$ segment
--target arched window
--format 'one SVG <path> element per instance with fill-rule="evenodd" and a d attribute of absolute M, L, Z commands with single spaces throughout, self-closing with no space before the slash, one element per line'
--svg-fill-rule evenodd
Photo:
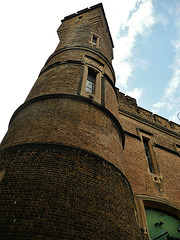
<path fill-rule="evenodd" d="M 156 239 L 157 237 L 157 240 L 167 239 L 172 240 L 180 239 L 180 223 L 178 219 L 163 211 L 155 209 L 149 208 L 145 208 L 146 216 L 148 227 L 149 235 L 151 239 Z"/>
<path fill-rule="evenodd" d="M 180 214 L 180 209 L 176 206 L 171 204 L 163 199 L 153 197 L 145 195 L 135 195 L 135 200 L 137 211 L 139 221 L 143 234 L 148 235 L 149 238 L 153 240 L 180 240 L 180 222 L 179 218 Z"/>

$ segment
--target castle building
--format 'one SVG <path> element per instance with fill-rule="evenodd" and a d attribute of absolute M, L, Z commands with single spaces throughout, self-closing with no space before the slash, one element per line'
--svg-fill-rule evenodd
<path fill-rule="evenodd" d="M 180 191 L 179 187 L 180 157 L 180 126 L 148 111 L 138 106 L 136 100 L 120 92 L 115 86 L 115 74 L 112 66 L 113 54 L 113 43 L 112 39 L 102 4 L 99 4 L 73 14 L 64 18 L 58 30 L 58 34 L 60 41 L 55 51 L 46 62 L 24 103 L 15 111 L 10 121 L 8 130 L 0 146 L 0 240 L 29 240 L 92 239 L 96 240 L 103 239 L 119 240 L 168 239 L 175 240 L 180 239 Z"/>

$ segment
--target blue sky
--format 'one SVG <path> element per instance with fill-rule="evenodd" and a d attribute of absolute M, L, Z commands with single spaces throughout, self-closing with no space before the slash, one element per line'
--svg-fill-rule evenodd
<path fill-rule="evenodd" d="M 120 0 L 102 0 L 102 1 L 115 47 L 113 64 L 117 78 L 116 85 L 120 91 L 137 99 L 138 105 L 177 123 L 180 123 L 177 115 L 180 111 L 180 0 L 128 0 L 124 1 Z M 1 113 L 0 124 L 0 141 L 7 130 L 9 121 L 13 113 L 24 101 L 37 78 L 40 71 L 48 57 L 53 53 L 59 41 L 57 35 L 56 31 L 64 17 L 68 15 L 100 2 L 96 0 L 68 0 L 64 1 L 56 0 L 33 0 L 29 1 L 19 0 L 6 0 L 1 3 L 0 8 L 0 26 L 1 30 L 0 47 L 0 64 L 1 68 L 0 91 L 0 109 Z"/>
<path fill-rule="evenodd" d="M 146 33 L 143 32 L 135 37 L 135 43 L 133 48 L 131 61 L 134 67 L 133 74 L 127 81 L 128 89 L 127 93 L 130 91 L 132 95 L 135 88 L 139 90 L 139 97 L 134 91 L 134 95 L 137 99 L 139 105 L 165 117 L 171 120 L 178 122 L 177 114 L 180 110 L 180 72 L 179 74 L 180 67 L 179 63 L 180 51 L 179 47 L 180 41 L 179 23 L 180 19 L 180 1 L 155 1 L 148 1 L 151 2 L 152 10 L 151 14 L 148 15 L 152 17 L 151 23 L 146 30 Z M 126 92 L 125 87 L 124 90 Z"/>
<path fill-rule="evenodd" d="M 117 85 L 121 91 L 129 95 L 133 96 L 137 99 L 138 105 L 173 121 L 180 123 L 177 115 L 180 110 L 180 29 L 180 1 L 160 0 L 148 0 L 146 1 L 136 1 L 136 4 L 129 10 L 127 19 L 124 22 L 119 29 L 118 36 L 115 41 L 119 48 L 117 55 L 121 52 L 121 48 L 122 42 L 124 47 L 129 44 L 129 47 L 123 57 L 119 60 L 115 53 L 115 62 L 118 67 L 114 66 L 117 74 Z M 119 71 L 120 68 L 124 69 L 125 64 L 127 69 L 126 73 Z M 127 42 L 124 44 L 125 38 Z"/>

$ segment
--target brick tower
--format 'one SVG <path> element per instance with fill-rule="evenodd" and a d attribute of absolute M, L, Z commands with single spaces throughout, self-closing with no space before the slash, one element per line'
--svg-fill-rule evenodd
<path fill-rule="evenodd" d="M 83 10 L 64 18 L 58 32 L 60 42 L 55 51 L 48 59 L 26 100 L 15 112 L 11 118 L 8 131 L 1 144 L 1 167 L 0 178 L 1 182 L 0 227 L 0 239 L 96 239 L 118 239 L 127 240 L 142 239 L 141 233 L 136 216 L 134 201 L 131 187 L 123 172 L 123 148 L 125 140 L 124 133 L 118 119 L 118 105 L 115 87 L 115 74 L 112 66 L 113 52 L 113 44 L 102 5 L 102 3 Z"/>

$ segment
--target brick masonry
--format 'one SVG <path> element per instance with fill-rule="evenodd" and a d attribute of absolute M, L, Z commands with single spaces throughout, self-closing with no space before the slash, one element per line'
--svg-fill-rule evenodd
<path fill-rule="evenodd" d="M 180 126 L 137 106 L 136 100 L 120 92 L 115 87 L 115 76 L 112 64 L 113 54 L 112 50 L 113 44 L 103 9 L 101 4 L 66 17 L 58 30 L 60 42 L 56 50 L 48 59 L 24 104 L 17 109 L 11 119 L 8 131 L 0 146 L 1 154 L 0 183 L 1 188 L 0 239 L 92 239 L 122 239 L 135 240 L 142 239 L 141 226 L 146 234 L 148 240 L 148 232 L 146 219 L 142 217 L 143 210 L 145 206 L 169 211 L 177 217 L 179 205 L 179 172 Z M 141 130 L 150 134 L 152 141 L 152 146 L 158 168 L 157 181 L 149 170 L 143 144 L 140 133 Z M 89 66 L 98 72 L 99 89 L 98 96 L 81 91 L 85 83 Z M 149 200 L 137 203 L 143 207 L 136 212 L 133 196 L 134 194 L 136 200 L 141 197 Z M 100 46 L 92 45 L 91 38 L 93 32 L 100 38 Z M 125 135 L 125 147 L 123 151 L 124 135 Z"/>
<path fill-rule="evenodd" d="M 82 100 L 59 98 L 53 98 L 35 102 L 24 108 L 15 118 L 12 122 L 8 131 L 1 144 L 1 148 L 4 148 L 19 144 L 28 143 L 59 143 L 72 146 L 80 147 L 94 153 L 115 164 L 118 168 L 122 170 L 122 164 L 121 164 L 123 156 L 122 149 L 122 143 L 118 132 L 112 119 L 106 114 L 95 106 L 91 104 L 81 101 Z"/>
<path fill-rule="evenodd" d="M 169 122 L 168 120 L 156 115 L 154 117 L 152 113 L 144 109 L 138 107 L 135 99 L 132 98 L 121 93 L 118 93 L 119 105 L 119 120 L 126 134 L 126 141 L 124 153 L 124 158 L 125 162 L 123 163 L 124 167 L 124 172 L 132 187 L 134 194 L 142 194 L 166 201 L 178 207 L 180 199 L 179 180 L 179 175 L 180 169 L 179 158 L 180 154 L 175 146 L 180 144 L 180 127 L 177 123 Z M 153 181 L 153 174 L 150 173 L 143 144 L 138 131 L 140 129 L 141 129 L 151 134 L 153 141 L 153 149 L 159 170 L 160 182 Z"/>
<path fill-rule="evenodd" d="M 51 144 L 27 144 L 9 148 L 1 152 L 1 166 L 7 172 L 1 182 L 0 207 L 0 239 L 4 240 L 9 239 L 17 240 L 26 239 L 87 239 L 117 239 L 128 240 L 141 239 L 141 233 L 135 218 L 133 194 L 130 186 L 124 175 L 114 166 L 96 155 L 74 148 Z"/>

